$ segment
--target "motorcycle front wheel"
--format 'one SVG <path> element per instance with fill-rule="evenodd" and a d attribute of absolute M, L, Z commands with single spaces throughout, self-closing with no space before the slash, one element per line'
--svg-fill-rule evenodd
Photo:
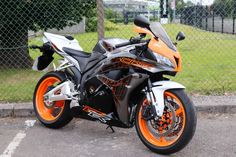
<path fill-rule="evenodd" d="M 135 118 L 136 126 L 136 130 L 139 137 L 145 146 L 146 146 L 151 150 L 159 154 L 171 154 L 179 151 L 185 147 L 189 142 L 192 138 L 195 132 L 197 120 L 196 115 L 195 109 L 193 104 L 189 97 L 186 95 L 183 89 L 176 89 L 174 90 L 169 90 L 164 93 L 165 106 L 163 116 L 158 118 L 149 118 L 152 116 L 147 116 L 149 111 L 151 114 L 150 104 L 146 98 L 147 97 L 143 97 L 139 102 L 136 112 L 136 120 Z"/>

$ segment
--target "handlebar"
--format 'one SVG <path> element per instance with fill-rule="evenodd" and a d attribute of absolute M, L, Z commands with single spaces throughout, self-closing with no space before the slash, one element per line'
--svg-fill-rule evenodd
<path fill-rule="evenodd" d="M 131 42 L 129 41 L 127 42 L 126 42 L 119 44 L 115 45 L 115 48 L 118 48 L 126 46 L 131 45 Z"/>
<path fill-rule="evenodd" d="M 126 42 L 119 44 L 115 45 L 114 49 L 115 48 L 118 48 L 130 45 L 135 44 L 143 43 L 151 41 L 149 39 L 147 40 L 140 40 L 144 37 L 141 36 L 139 37 L 135 37 L 137 38 L 132 37 L 128 42 Z"/>

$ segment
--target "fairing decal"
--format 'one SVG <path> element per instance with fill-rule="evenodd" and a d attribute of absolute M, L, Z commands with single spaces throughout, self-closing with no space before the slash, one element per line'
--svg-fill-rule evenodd
<path fill-rule="evenodd" d="M 138 69 L 144 69 L 148 71 L 153 71 L 154 73 L 157 69 L 156 66 L 157 66 L 156 64 L 152 64 L 146 61 L 139 60 L 134 58 L 126 57 L 119 57 L 117 58 L 111 59 L 110 63 L 106 64 L 102 67 L 100 72 L 107 72 L 111 70 L 122 69 L 131 69 L 129 68 Z M 161 70 L 162 69 L 158 70 L 161 71 Z"/>
<path fill-rule="evenodd" d="M 129 58 L 120 58 L 120 62 L 126 64 L 142 68 L 150 68 L 155 66 L 147 62 L 136 60 Z"/>

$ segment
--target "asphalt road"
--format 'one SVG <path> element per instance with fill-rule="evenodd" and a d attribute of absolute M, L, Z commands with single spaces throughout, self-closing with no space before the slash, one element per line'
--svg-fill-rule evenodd
<path fill-rule="evenodd" d="M 96 122 L 92 122 L 78 119 L 73 120 L 69 125 L 59 130 L 55 130 L 47 129 L 38 122 L 36 122 L 34 126 L 30 128 L 25 126 L 26 119 L 3 118 L 5 119 L 0 119 L 0 155 L 1 157 L 5 155 L 16 157 L 28 157 L 32 156 L 37 157 L 54 157 L 52 156 L 61 157 L 84 157 L 92 156 L 101 157 L 112 157 L 110 156 L 119 157 L 128 156 L 132 157 L 137 156 L 153 157 L 160 156 L 149 151 L 141 142 L 136 134 L 135 129 L 125 129 L 115 128 L 116 133 L 111 133 L 111 130 L 106 130 L 106 126 Z M 225 115 L 198 115 L 198 123 L 196 133 L 190 144 L 183 150 L 170 156 L 177 157 L 206 157 L 204 156 L 213 157 L 231 157 L 236 156 L 236 115 L 223 114 Z M 23 131 L 24 134 L 20 136 L 19 133 Z"/>

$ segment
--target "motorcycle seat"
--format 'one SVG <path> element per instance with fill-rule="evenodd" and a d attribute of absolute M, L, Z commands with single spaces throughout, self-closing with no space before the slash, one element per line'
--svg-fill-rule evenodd
<path fill-rule="evenodd" d="M 77 50 L 69 48 L 63 47 L 62 50 L 66 52 L 68 54 L 72 56 L 75 56 L 83 58 L 89 58 L 91 55 L 91 53 L 89 53 L 82 51 Z"/>
<path fill-rule="evenodd" d="M 82 51 L 76 50 L 69 48 L 64 47 L 63 49 L 62 47 L 63 51 L 64 51 L 69 55 L 76 59 L 78 62 L 79 63 L 81 72 L 84 72 L 90 69 L 91 68 L 97 63 L 101 60 L 107 57 L 101 54 L 102 53 L 95 52 L 91 53 L 87 53 Z"/>

